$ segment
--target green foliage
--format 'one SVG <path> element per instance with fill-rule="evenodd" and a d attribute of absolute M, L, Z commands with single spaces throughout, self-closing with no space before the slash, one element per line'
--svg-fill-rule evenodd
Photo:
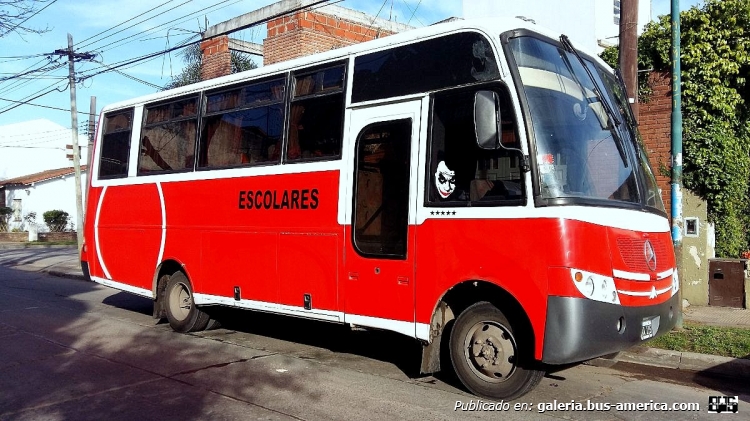
<path fill-rule="evenodd" d="M 165 89 L 171 89 L 202 81 L 201 74 L 202 54 L 199 44 L 192 44 L 184 49 L 180 54 L 185 64 L 185 68 L 177 75 L 173 77 L 170 83 L 165 86 Z M 253 69 L 257 67 L 249 55 L 235 51 L 231 51 L 231 74 Z"/>
<path fill-rule="evenodd" d="M 0 207 L 0 232 L 7 232 L 10 219 L 12 217 L 13 211 L 10 207 Z"/>
<path fill-rule="evenodd" d="M 46 224 L 51 232 L 64 232 L 68 224 L 69 220 L 69 215 L 67 212 L 60 210 L 51 210 L 43 213 L 43 218 Z"/>
<path fill-rule="evenodd" d="M 649 346 L 683 352 L 692 352 L 736 358 L 750 359 L 750 329 L 708 326 L 689 323 L 685 323 L 683 330 L 674 330 L 647 343 Z"/>
<path fill-rule="evenodd" d="M 750 180 L 750 127 L 748 123 L 750 91 L 747 82 L 750 69 L 750 0 L 707 0 L 701 8 L 695 7 L 681 13 L 681 67 L 683 126 L 683 181 L 685 186 L 707 200 L 709 219 L 717 225 L 717 256 L 736 257 L 750 246 L 748 213 L 750 209 L 748 191 Z M 670 16 L 661 16 L 659 20 L 648 25 L 639 41 L 640 62 L 659 70 L 670 70 L 671 39 Z"/>
<path fill-rule="evenodd" d="M 639 102 L 643 103 L 648 102 L 653 91 L 648 82 L 648 72 L 639 72 L 638 77 L 638 92 Z M 611 67 L 614 69 L 619 69 L 619 47 L 617 46 L 607 48 L 598 56 Z M 643 62 L 639 53 L 639 69 L 647 68 L 646 63 Z"/>

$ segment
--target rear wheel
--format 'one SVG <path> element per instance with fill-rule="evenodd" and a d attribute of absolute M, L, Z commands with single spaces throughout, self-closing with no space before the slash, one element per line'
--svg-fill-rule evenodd
<path fill-rule="evenodd" d="M 204 312 L 196 307 L 194 301 L 192 288 L 189 281 L 184 273 L 178 271 L 170 276 L 165 291 L 165 303 L 167 318 L 173 330 L 183 333 L 205 330 L 210 320 L 209 316 Z"/>
<path fill-rule="evenodd" d="M 450 336 L 450 356 L 457 377 L 469 391 L 479 396 L 496 400 L 517 398 L 532 390 L 541 380 L 545 372 L 525 366 L 522 352 L 532 352 L 523 348 L 519 342 L 510 323 L 498 308 L 487 302 L 479 302 L 469 307 L 457 317 Z"/>

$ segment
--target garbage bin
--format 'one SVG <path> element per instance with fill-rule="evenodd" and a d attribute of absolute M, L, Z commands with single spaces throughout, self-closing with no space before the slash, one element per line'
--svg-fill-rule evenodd
<path fill-rule="evenodd" d="M 744 308 L 745 288 L 745 273 L 747 262 L 745 259 L 709 259 L 709 305 L 714 306 L 718 306 Z"/>

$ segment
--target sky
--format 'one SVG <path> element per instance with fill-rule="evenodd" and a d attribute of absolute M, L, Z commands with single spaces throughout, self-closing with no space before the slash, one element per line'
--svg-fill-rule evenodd
<path fill-rule="evenodd" d="M 0 126 L 38 119 L 47 119 L 67 128 L 71 127 L 67 56 L 56 55 L 54 51 L 67 49 L 67 33 L 72 35 L 76 54 L 95 54 L 94 61 L 80 61 L 74 65 L 78 81 L 76 88 L 79 128 L 88 120 L 89 103 L 92 96 L 97 97 L 97 112 L 107 104 L 155 92 L 183 68 L 183 63 L 177 51 L 118 68 L 119 72 L 109 71 L 107 66 L 115 66 L 146 55 L 159 52 L 199 38 L 198 33 L 208 25 L 213 25 L 273 3 L 267 0 L 47 0 L 38 6 L 41 10 L 23 25 L 29 27 L 50 30 L 42 34 L 6 34 L 0 38 Z M 425 26 L 450 17 L 462 17 L 462 0 L 342 0 L 337 5 L 418 27 Z M 265 36 L 265 25 L 231 34 L 231 37 L 260 44 Z M 652 0 L 652 17 L 670 13 L 670 0 Z M 682 11 L 696 4 L 700 0 L 680 0 Z M 263 58 L 255 57 L 259 65 Z"/>

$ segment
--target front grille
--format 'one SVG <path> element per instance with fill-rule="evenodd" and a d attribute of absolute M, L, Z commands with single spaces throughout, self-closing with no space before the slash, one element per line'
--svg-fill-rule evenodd
<path fill-rule="evenodd" d="M 621 256 L 624 262 L 630 271 L 642 273 L 651 272 L 648 266 L 645 258 L 644 249 L 645 239 L 638 239 L 623 237 L 617 238 L 617 245 Z M 650 239 L 652 245 L 657 258 L 657 270 L 664 267 L 664 262 L 668 262 L 668 247 L 663 241 L 656 239 Z"/>

